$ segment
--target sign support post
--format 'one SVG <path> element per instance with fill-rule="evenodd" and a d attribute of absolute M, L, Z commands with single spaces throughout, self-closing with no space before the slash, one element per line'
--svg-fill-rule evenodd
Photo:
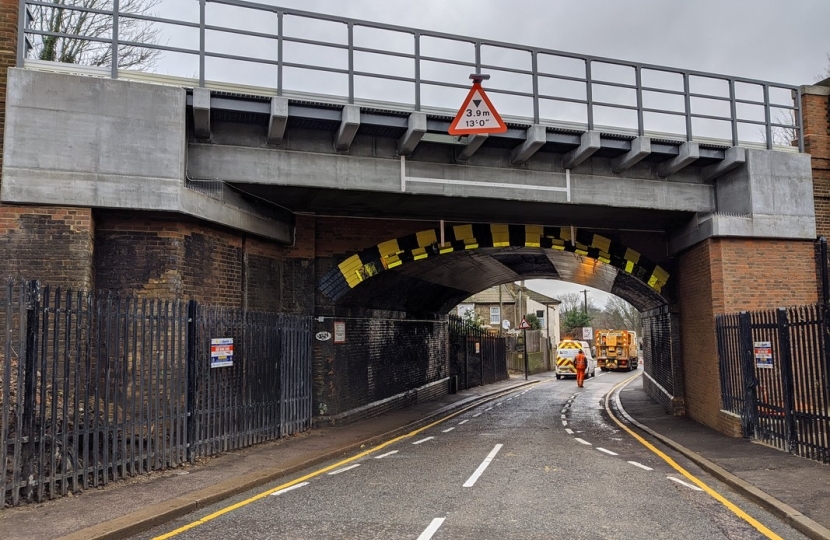
<path fill-rule="evenodd" d="M 526 332 L 531 326 L 523 315 L 519 328 L 523 330 L 523 350 L 524 362 L 525 380 L 529 379 L 528 378 L 529 366 L 528 351 L 527 336 Z"/>

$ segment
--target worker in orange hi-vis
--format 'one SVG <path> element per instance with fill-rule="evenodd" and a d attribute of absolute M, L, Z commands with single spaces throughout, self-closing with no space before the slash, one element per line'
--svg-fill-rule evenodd
<path fill-rule="evenodd" d="M 574 365 L 576 372 L 576 378 L 578 387 L 582 388 L 586 370 L 587 368 L 587 359 L 582 349 L 579 350 L 574 359 Z"/>

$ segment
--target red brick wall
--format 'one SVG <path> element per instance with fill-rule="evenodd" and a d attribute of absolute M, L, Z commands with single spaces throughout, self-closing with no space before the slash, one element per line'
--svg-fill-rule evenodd
<path fill-rule="evenodd" d="M 812 156 L 814 196 L 816 210 L 817 232 L 819 236 L 830 237 L 830 95 L 804 94 L 802 98 L 805 151 Z"/>
<path fill-rule="evenodd" d="M 689 416 L 700 422 L 726 432 L 733 426 L 721 418 L 720 387 L 714 318 L 716 314 L 767 309 L 782 306 L 815 303 L 818 299 L 813 241 L 791 241 L 752 239 L 715 238 L 707 240 L 695 246 L 680 256 L 677 273 L 679 296 L 682 360 L 687 411 Z"/>

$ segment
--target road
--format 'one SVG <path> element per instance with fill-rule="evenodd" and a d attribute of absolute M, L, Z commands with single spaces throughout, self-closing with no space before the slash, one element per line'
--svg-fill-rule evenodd
<path fill-rule="evenodd" d="M 773 516 L 732 491 L 681 456 L 661 447 L 675 462 L 761 524 L 757 527 L 735 513 L 617 425 L 606 413 L 604 396 L 632 374 L 599 372 L 579 390 L 574 381 L 550 378 L 466 411 L 354 459 L 333 462 L 239 496 L 136 537 L 210 540 L 215 539 L 458 539 L 462 540 L 509 539 L 717 539 L 806 538 Z"/>

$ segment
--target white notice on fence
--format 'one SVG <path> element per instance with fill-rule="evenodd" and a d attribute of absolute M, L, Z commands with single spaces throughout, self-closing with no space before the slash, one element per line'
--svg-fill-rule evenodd
<path fill-rule="evenodd" d="M 754 342 L 754 354 L 757 368 L 772 369 L 773 367 L 773 361 L 771 343 L 772 342 L 765 341 L 761 342 Z"/>
<path fill-rule="evenodd" d="M 211 368 L 226 367 L 233 365 L 233 338 L 211 338 Z"/>

